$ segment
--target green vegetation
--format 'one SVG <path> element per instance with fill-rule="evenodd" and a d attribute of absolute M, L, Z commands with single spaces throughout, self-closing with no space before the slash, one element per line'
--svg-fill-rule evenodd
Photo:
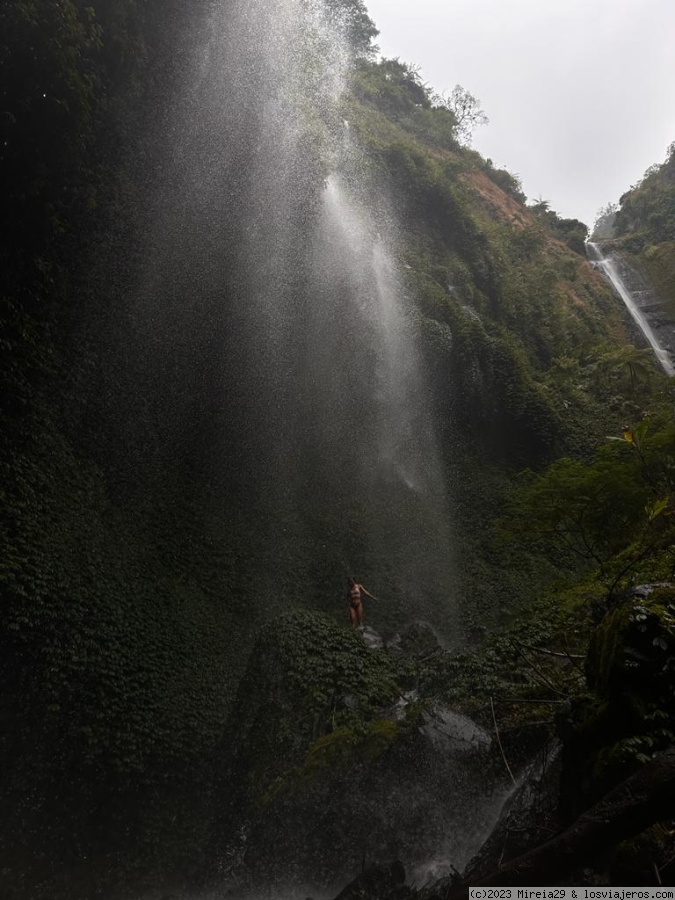
<path fill-rule="evenodd" d="M 373 42 L 379 32 L 370 18 L 363 0 L 326 0 L 326 5 L 330 14 L 335 16 L 345 30 L 346 35 L 351 46 L 356 55 L 369 57 L 375 53 L 376 49 Z"/>
<path fill-rule="evenodd" d="M 675 427 L 669 417 L 655 423 L 645 417 L 635 428 L 624 428 L 623 438 L 615 438 L 600 449 L 592 463 L 566 458 L 559 459 L 540 475 L 528 474 L 514 497 L 510 518 L 510 528 L 527 535 L 528 540 L 541 543 L 553 557 L 570 554 L 593 566 L 609 590 L 609 596 L 635 579 L 672 578 L 675 559 L 671 556 L 673 542 L 672 499 L 675 488 Z"/>
<path fill-rule="evenodd" d="M 0 170 L 3 195 L 0 308 L 0 469 L 1 716 L 7 725 L 0 740 L 4 841 L 0 866 L 8 895 L 77 898 L 108 888 L 180 875 L 202 862 L 217 816 L 209 804 L 213 783 L 223 776 L 233 796 L 260 808 L 315 773 L 353 760 L 378 761 L 405 738 L 407 725 L 382 716 L 410 679 L 480 717 L 489 697 L 507 687 L 529 701 L 540 676 L 504 634 L 492 637 L 480 655 L 412 664 L 366 648 L 352 633 L 310 609 L 273 619 L 302 590 L 314 609 L 331 606 L 339 572 L 321 556 L 308 560 L 291 519 L 269 515 L 277 485 L 252 483 L 247 428 L 275 425 L 245 423 L 232 374 L 243 359 L 233 319 L 221 313 L 240 286 L 228 242 L 241 226 L 236 195 L 214 241 L 224 283 L 177 286 L 161 310 L 172 336 L 152 373 L 146 363 L 154 337 L 135 331 L 137 259 L 148 250 L 148 185 L 162 170 L 161 127 L 154 131 L 187 56 L 183 35 L 199 25 L 207 3 L 182 11 L 179 3 L 7 0 L 0 12 Z M 468 91 L 449 102 L 430 93 L 413 68 L 397 60 L 373 61 L 374 27 L 361 0 L 332 0 L 357 57 L 343 112 L 362 150 L 374 216 L 388 217 L 387 197 L 395 199 L 399 215 L 401 268 L 432 389 L 443 460 L 454 499 L 455 537 L 461 561 L 456 588 L 470 635 L 515 617 L 522 643 L 584 653 L 593 610 L 634 580 L 672 578 L 671 509 L 675 431 L 660 393 L 664 383 L 642 352 L 627 345 L 623 314 L 601 281 L 580 256 L 584 225 L 558 217 L 543 203 L 528 208 L 518 179 L 463 145 L 482 112 Z M 606 624 L 650 646 L 670 654 L 671 607 L 655 598 Z M 669 234 L 668 209 L 660 201 L 658 221 L 638 204 L 618 225 L 645 220 L 646 256 L 669 278 L 663 234 Z M 309 478 L 292 499 L 304 509 L 303 526 L 327 545 L 343 522 L 318 518 L 320 486 Z M 589 683 L 600 705 L 609 701 L 614 639 L 597 637 Z M 318 137 L 307 152 L 308 198 L 299 242 L 312 227 L 312 204 L 323 184 L 326 150 Z M 580 672 L 571 664 L 561 677 L 544 666 L 546 701 L 580 690 Z M 644 754 L 668 723 L 616 736 Z M 201 340 L 184 336 L 181 303 L 188 305 Z M 669 185 L 674 155 L 644 182 Z M 626 422 L 635 422 L 631 441 L 606 442 Z M 246 134 L 230 149 L 238 163 L 250 153 Z M 340 499 L 355 522 L 365 499 Z M 646 699 L 649 716 L 664 708 L 661 694 Z M 355 528 L 348 542 L 358 560 L 363 535 Z M 551 718 L 545 702 L 537 718 Z"/>
<path fill-rule="evenodd" d="M 540 200 L 531 206 L 538 220 L 546 222 L 553 234 L 561 240 L 571 249 L 582 256 L 586 256 L 585 243 L 588 237 L 589 231 L 587 226 L 579 220 L 561 218 L 549 208 L 548 203 Z"/>
<path fill-rule="evenodd" d="M 654 588 L 644 599 L 632 598 L 621 601 L 607 614 L 592 637 L 586 663 L 588 693 L 577 696 L 560 724 L 568 760 L 566 803 L 569 811 L 581 810 L 658 753 L 672 745 L 675 735 L 673 644 L 675 633 L 675 611 L 673 587 Z"/>
<path fill-rule="evenodd" d="M 230 801 L 234 808 L 269 802 L 289 780 L 294 781 L 304 766 L 308 772 L 350 754 L 358 747 L 367 746 L 369 754 L 377 751 L 389 731 L 378 722 L 382 709 L 399 698 L 398 673 L 390 656 L 383 651 L 370 651 L 354 630 L 337 626 L 332 618 L 307 610 L 295 610 L 269 623 L 262 629 L 250 657 L 247 671 L 241 683 L 228 729 L 234 749 L 233 771 L 225 780 L 227 794 L 231 792 L 231 782 L 239 783 L 240 789 Z"/>
<path fill-rule="evenodd" d="M 670 316 L 675 316 L 675 143 L 668 148 L 666 159 L 662 164 L 655 164 L 648 169 L 642 179 L 621 197 L 618 206 L 611 205 L 602 211 L 595 228 L 594 237 L 599 240 L 611 239 L 618 250 L 627 255 L 629 259 L 647 274 L 658 295 L 664 300 Z"/>
<path fill-rule="evenodd" d="M 371 718 L 385 705 L 397 699 L 398 691 L 395 670 L 389 657 L 382 652 L 370 651 L 356 632 L 345 627 L 338 627 L 333 618 L 306 609 L 294 611 L 272 621 L 261 630 L 249 660 L 249 677 L 242 679 L 236 702 L 237 713 L 233 721 L 234 730 L 250 744 L 245 757 L 272 741 L 268 748 L 276 763 L 283 766 L 309 738 L 315 738 L 331 729 L 356 726 Z M 256 776 L 256 789 L 266 788 Z"/>
<path fill-rule="evenodd" d="M 614 216 L 614 227 L 617 237 L 624 237 L 623 243 L 634 252 L 639 251 L 652 244 L 675 240 L 675 143 L 668 148 L 667 158 L 663 164 L 656 164 L 648 169 L 642 180 L 620 198 L 620 206 Z"/>
<path fill-rule="evenodd" d="M 543 201 L 526 208 L 518 180 L 459 144 L 457 116 L 422 84 L 415 70 L 395 59 L 380 62 L 362 61 L 355 74 L 353 96 L 347 103 L 346 116 L 359 135 L 374 182 L 374 192 L 396 197 L 405 225 L 404 257 L 408 292 L 417 306 L 419 328 L 427 369 L 435 392 L 445 460 L 453 490 L 463 611 L 469 627 L 490 626 L 542 591 L 559 565 L 570 565 L 558 557 L 548 564 L 522 540 L 500 545 L 486 524 L 497 519 L 515 475 L 526 466 L 536 470 L 563 454 L 583 461 L 611 434 L 617 434 L 622 423 L 638 418 L 662 383 L 651 360 L 627 344 L 624 312 L 585 261 L 583 242 L 588 232 L 582 222 L 560 219 Z"/>

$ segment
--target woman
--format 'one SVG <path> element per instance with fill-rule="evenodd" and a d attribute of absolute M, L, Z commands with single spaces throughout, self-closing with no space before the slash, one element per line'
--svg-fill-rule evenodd
<path fill-rule="evenodd" d="M 348 577 L 348 596 L 350 619 L 352 626 L 356 628 L 361 626 L 363 621 L 363 608 L 362 595 L 364 594 L 372 599 L 376 599 L 360 584 L 352 577 Z"/>

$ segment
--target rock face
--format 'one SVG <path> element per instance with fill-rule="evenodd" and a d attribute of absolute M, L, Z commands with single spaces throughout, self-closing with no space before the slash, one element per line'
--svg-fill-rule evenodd
<path fill-rule="evenodd" d="M 373 629 L 369 626 L 365 625 L 358 629 L 366 646 L 371 649 L 380 649 L 384 647 L 384 642 L 381 636 Z"/>
<path fill-rule="evenodd" d="M 217 896 L 270 898 L 289 894 L 386 900 L 436 900 L 457 882 L 454 873 L 464 869 L 464 878 L 498 884 L 503 867 L 522 880 L 523 859 L 540 858 L 545 872 L 552 843 L 570 853 L 570 868 L 562 867 L 570 884 L 648 883 L 644 861 L 656 859 L 663 872 L 669 871 L 668 830 L 647 814 L 640 828 L 619 829 L 612 853 L 604 829 L 614 811 L 609 790 L 662 747 L 674 723 L 675 590 L 671 584 L 638 588 L 611 608 L 593 635 L 586 662 L 588 691 L 559 717 L 564 745 L 548 746 L 522 774 L 517 789 L 505 783 L 501 761 L 489 735 L 466 715 L 425 698 L 409 683 L 419 661 L 443 650 L 430 629 L 417 625 L 384 646 L 378 634 L 343 628 L 319 615 L 292 614 L 270 624 L 261 635 L 244 681 L 229 733 L 231 759 L 222 781 L 223 828 L 214 838 L 214 857 L 222 861 Z M 574 840 L 580 822 L 595 842 L 592 847 Z M 535 751 L 528 730 L 522 738 L 526 758 Z M 401 859 L 409 876 L 406 885 L 401 867 L 390 861 Z M 650 800 L 638 800 L 648 813 Z"/>
<path fill-rule="evenodd" d="M 560 726 L 565 746 L 562 786 L 565 816 L 570 819 L 647 761 L 655 753 L 668 747 L 675 725 L 675 584 L 639 585 L 607 613 L 593 635 L 586 662 L 587 694 L 575 700 L 568 714 L 561 718 Z"/>
<path fill-rule="evenodd" d="M 234 757 L 222 779 L 222 830 L 214 838 L 214 859 L 239 861 L 218 875 L 236 895 L 277 896 L 286 890 L 336 894 L 365 865 L 389 864 L 395 858 L 403 859 L 413 884 L 464 866 L 491 829 L 507 792 L 501 769 L 492 775 L 488 760 L 491 738 L 465 716 L 441 706 L 423 703 L 415 691 L 403 691 L 410 660 L 382 648 L 369 649 L 357 632 L 340 628 L 322 616 L 285 617 L 265 631 L 254 653 L 229 733 Z"/>
<path fill-rule="evenodd" d="M 561 761 L 561 746 L 557 743 L 552 747 L 545 749 L 523 774 L 514 793 L 506 802 L 498 821 L 488 839 L 468 865 L 462 876 L 467 880 L 476 879 L 494 870 L 501 864 L 517 857 L 550 839 L 561 827 L 558 808 Z"/>
<path fill-rule="evenodd" d="M 442 650 L 442 646 L 438 636 L 432 626 L 422 620 L 411 624 L 400 634 L 398 634 L 387 643 L 388 648 L 405 656 L 415 658 L 425 657 L 436 653 Z"/>
<path fill-rule="evenodd" d="M 491 738 L 469 718 L 444 707 L 436 707 L 423 713 L 421 717 L 422 723 L 419 727 L 420 732 L 439 753 L 454 757 L 485 753 L 490 749 L 492 742 Z"/>
<path fill-rule="evenodd" d="M 671 377 L 675 374 L 674 356 L 675 350 L 673 320 L 665 305 L 642 274 L 632 267 L 623 256 L 615 252 L 609 252 L 606 256 L 599 244 L 588 243 L 588 251 L 593 265 L 604 272 L 625 304 L 640 332 L 640 336 L 653 350 L 663 370 Z"/>

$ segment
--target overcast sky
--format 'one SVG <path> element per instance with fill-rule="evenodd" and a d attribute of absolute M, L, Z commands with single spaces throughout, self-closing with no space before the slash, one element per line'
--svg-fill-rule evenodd
<path fill-rule="evenodd" d="M 591 225 L 599 208 L 613 201 L 642 177 L 647 166 L 664 161 L 668 145 L 675 140 L 675 0 L 364 0 L 380 32 L 378 40 L 382 53 L 419 66 L 424 80 L 438 92 L 450 92 L 457 82 L 478 98 L 491 123 L 475 131 L 473 146 L 497 165 L 517 174 L 530 201 L 543 198 L 562 216 L 578 218 Z"/>

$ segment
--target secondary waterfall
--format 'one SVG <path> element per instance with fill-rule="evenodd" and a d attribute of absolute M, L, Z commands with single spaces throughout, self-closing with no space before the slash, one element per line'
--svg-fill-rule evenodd
<path fill-rule="evenodd" d="M 399 265 L 400 245 L 391 204 L 367 170 L 340 103 L 352 63 L 342 5 L 318 0 L 236 0 L 214 5 L 198 39 L 184 88 L 170 115 L 168 146 L 160 185 L 151 208 L 144 270 L 138 289 L 138 328 L 149 346 L 160 346 L 162 366 L 210 338 L 202 354 L 212 361 L 209 377 L 221 380 L 220 399 L 212 400 L 210 445 L 223 448 L 198 464 L 208 471 L 213 490 L 203 500 L 211 515 L 231 517 L 239 546 L 231 552 L 247 566 L 245 589 L 268 614 L 300 596 L 335 611 L 348 575 L 354 574 L 387 600 L 378 611 L 380 625 L 398 627 L 405 619 L 427 617 L 448 637 L 457 630 L 450 594 L 453 573 L 446 493 L 429 400 L 416 346 L 416 323 Z"/>
<path fill-rule="evenodd" d="M 658 315 L 661 311 L 661 304 L 651 289 L 627 263 L 616 253 L 604 254 L 600 244 L 589 242 L 587 244 L 589 258 L 594 266 L 600 269 L 607 277 L 625 304 L 628 310 L 654 352 L 665 373 L 669 376 L 675 375 L 673 335 L 673 323 L 665 321 Z"/>

